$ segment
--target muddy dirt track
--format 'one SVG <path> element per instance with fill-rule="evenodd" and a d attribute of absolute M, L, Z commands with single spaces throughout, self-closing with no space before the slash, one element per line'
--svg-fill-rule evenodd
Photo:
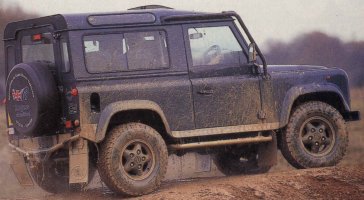
<path fill-rule="evenodd" d="M 0 193 L 0 199 L 49 199 L 53 200 L 64 199 L 86 200 L 87 199 L 145 199 L 149 200 L 164 199 L 186 199 L 190 200 L 209 199 L 217 199 L 221 200 L 226 199 L 341 199 L 364 199 L 364 168 L 361 166 L 352 166 L 348 167 L 338 166 L 338 167 L 298 170 L 293 169 L 282 172 L 272 172 L 259 175 L 220 177 L 201 178 L 176 180 L 172 181 L 165 181 L 159 190 L 151 194 L 136 198 L 129 198 L 115 195 L 99 182 L 95 184 L 93 188 L 89 188 L 85 191 L 77 193 L 53 194 L 42 192 L 38 187 L 21 190 L 9 197 L 2 197 Z M 6 188 L 6 185 L 1 186 Z"/>
<path fill-rule="evenodd" d="M 237 176 L 213 178 L 195 179 L 190 179 L 181 181 L 171 181 L 165 182 L 159 190 L 151 194 L 140 197 L 135 199 L 148 199 L 152 200 L 159 199 L 187 199 L 191 200 L 196 199 L 275 199 L 364 199 L 364 169 L 360 167 L 334 167 L 330 168 L 326 168 L 302 170 L 292 170 L 285 172 L 275 172 L 261 175 Z M 73 193 L 58 195 L 45 194 L 44 196 L 33 199 L 77 199 L 81 200 L 88 199 L 123 199 L 126 197 L 116 196 L 106 188 L 102 188 L 90 189 L 87 191 L 79 193 Z M 18 199 L 32 199 L 34 198 L 20 195 Z"/>

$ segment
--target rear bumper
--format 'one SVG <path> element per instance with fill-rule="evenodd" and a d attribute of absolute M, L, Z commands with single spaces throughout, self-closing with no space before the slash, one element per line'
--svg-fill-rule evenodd
<path fill-rule="evenodd" d="M 351 112 L 347 112 L 343 113 L 343 116 L 346 121 L 356 121 L 360 120 L 361 116 L 360 118 L 360 112 L 358 111 L 349 111 Z"/>
<path fill-rule="evenodd" d="M 46 148 L 41 148 L 42 145 L 44 145 L 36 139 L 24 139 L 20 142 L 17 143 L 22 143 L 22 145 L 18 146 L 10 142 L 9 145 L 11 148 L 29 159 L 34 159 L 38 162 L 43 162 L 47 161 L 52 153 L 64 147 L 68 144 L 80 139 L 80 135 L 76 135 L 72 136 L 68 134 L 63 134 L 62 137 L 49 136 L 53 139 L 58 139 L 58 140 L 54 145 Z M 37 140 L 37 142 L 32 141 Z"/>

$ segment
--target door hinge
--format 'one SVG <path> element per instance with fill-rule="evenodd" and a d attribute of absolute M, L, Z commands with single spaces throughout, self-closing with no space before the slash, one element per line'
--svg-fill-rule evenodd
<path fill-rule="evenodd" d="M 60 39 L 61 35 L 62 34 L 57 33 L 53 33 L 52 35 L 55 40 L 56 40 Z"/>
<path fill-rule="evenodd" d="M 264 111 L 260 110 L 258 113 L 258 119 L 262 119 L 260 120 L 266 119 L 266 113 Z"/>

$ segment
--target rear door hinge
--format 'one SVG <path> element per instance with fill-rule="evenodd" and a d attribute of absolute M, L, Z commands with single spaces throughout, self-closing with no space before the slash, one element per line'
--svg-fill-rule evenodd
<path fill-rule="evenodd" d="M 258 113 L 258 119 L 264 120 L 265 118 L 266 120 L 266 113 L 262 110 L 261 109 Z"/>
<path fill-rule="evenodd" d="M 57 33 L 53 33 L 52 35 L 55 40 L 56 40 L 60 39 L 61 35 L 62 34 Z"/>

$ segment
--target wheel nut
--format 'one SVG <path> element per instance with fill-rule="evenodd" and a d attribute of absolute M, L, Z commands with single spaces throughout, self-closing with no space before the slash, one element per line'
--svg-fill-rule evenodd
<path fill-rule="evenodd" d="M 144 157 L 142 157 L 142 161 L 145 161 L 146 158 Z"/>
<path fill-rule="evenodd" d="M 323 131 L 323 129 L 319 129 L 319 132 L 322 133 Z"/>
<path fill-rule="evenodd" d="M 138 165 L 138 169 L 141 169 L 142 166 L 140 165 Z"/>
<path fill-rule="evenodd" d="M 317 146 L 320 144 L 317 142 L 314 144 Z"/>
<path fill-rule="evenodd" d="M 140 150 L 137 150 L 137 154 L 140 154 Z"/>
<path fill-rule="evenodd" d="M 131 164 L 130 162 L 130 166 L 133 167 L 134 165 L 133 161 Z"/>
<path fill-rule="evenodd" d="M 315 129 L 313 128 L 312 127 L 311 132 L 315 132 Z"/>
<path fill-rule="evenodd" d="M 322 137 L 322 141 L 326 140 L 325 139 L 325 137 Z"/>
<path fill-rule="evenodd" d="M 314 138 L 311 136 L 307 139 L 312 140 Z"/>
<path fill-rule="evenodd" d="M 130 153 L 130 157 L 134 157 L 134 154 L 132 153 Z"/>

